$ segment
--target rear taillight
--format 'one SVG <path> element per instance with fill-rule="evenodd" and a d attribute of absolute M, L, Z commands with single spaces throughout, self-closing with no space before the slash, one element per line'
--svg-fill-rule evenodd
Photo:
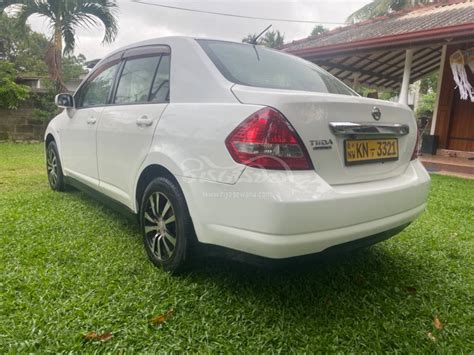
<path fill-rule="evenodd" d="M 258 168 L 283 170 L 287 169 L 294 170 L 312 170 L 313 167 L 307 151 L 293 128 L 281 113 L 272 108 L 266 107 L 256 112 L 241 123 L 227 138 L 225 142 L 227 148 L 235 162 Z"/>
<path fill-rule="evenodd" d="M 419 152 L 419 142 L 420 136 L 418 132 L 416 134 L 416 142 L 411 158 L 411 160 L 414 160 L 418 158 Z"/>

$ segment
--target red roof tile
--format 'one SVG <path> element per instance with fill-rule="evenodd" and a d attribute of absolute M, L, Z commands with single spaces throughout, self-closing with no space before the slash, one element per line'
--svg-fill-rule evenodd
<path fill-rule="evenodd" d="M 425 5 L 379 17 L 356 24 L 338 28 L 317 36 L 313 36 L 287 44 L 282 49 L 289 52 L 297 51 L 312 48 L 319 48 L 334 45 L 361 41 L 390 36 L 408 34 L 421 31 L 426 31 L 466 24 L 474 24 L 474 1 L 470 0 L 466 1 L 445 1 L 434 4 Z"/>

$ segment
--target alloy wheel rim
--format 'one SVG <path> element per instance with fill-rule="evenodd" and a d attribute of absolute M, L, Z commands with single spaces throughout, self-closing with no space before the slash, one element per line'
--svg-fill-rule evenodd
<path fill-rule="evenodd" d="M 154 255 L 161 261 L 169 260 L 173 255 L 176 247 L 177 233 L 176 216 L 172 205 L 169 199 L 162 192 L 155 192 L 150 195 L 147 201 L 144 212 L 144 230 L 147 241 Z"/>
<path fill-rule="evenodd" d="M 58 178 L 58 169 L 57 158 L 55 153 L 53 149 L 49 149 L 47 157 L 47 171 L 49 180 L 51 184 L 51 185 L 55 186 L 57 182 Z"/>

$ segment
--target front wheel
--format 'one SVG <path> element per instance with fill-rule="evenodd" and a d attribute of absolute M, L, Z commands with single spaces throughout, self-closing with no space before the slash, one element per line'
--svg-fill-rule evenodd
<path fill-rule="evenodd" d="M 56 191 L 65 191 L 65 185 L 61 162 L 59 156 L 57 146 L 55 142 L 51 141 L 48 145 L 46 151 L 46 160 L 48 180 L 51 188 Z"/>
<path fill-rule="evenodd" d="M 153 180 L 146 189 L 142 199 L 140 211 L 140 221 L 144 242 L 145 249 L 151 261 L 157 266 L 162 267 L 165 271 L 176 272 L 181 271 L 186 265 L 189 247 L 194 234 L 194 231 L 192 223 L 184 196 L 178 185 L 169 178 L 160 177 Z"/>

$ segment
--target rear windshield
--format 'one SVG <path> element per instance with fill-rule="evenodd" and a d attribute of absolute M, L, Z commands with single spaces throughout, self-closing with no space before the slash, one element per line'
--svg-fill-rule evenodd
<path fill-rule="evenodd" d="M 353 91 L 337 79 L 314 64 L 294 56 L 260 46 L 230 42 L 210 40 L 197 40 L 201 46 L 219 70 L 229 81 L 242 85 L 277 89 L 294 90 L 347 95 L 356 95 Z"/>

